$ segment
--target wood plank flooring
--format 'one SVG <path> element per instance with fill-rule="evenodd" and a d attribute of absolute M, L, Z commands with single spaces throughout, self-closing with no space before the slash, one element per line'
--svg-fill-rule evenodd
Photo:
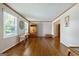
<path fill-rule="evenodd" d="M 60 43 L 59 44 L 57 37 L 56 39 L 48 38 L 29 38 L 24 45 L 24 42 L 22 42 L 11 49 L 10 49 L 7 51 L 3 53 L 6 54 L 8 56 L 67 56 L 67 50 L 68 48 Z"/>

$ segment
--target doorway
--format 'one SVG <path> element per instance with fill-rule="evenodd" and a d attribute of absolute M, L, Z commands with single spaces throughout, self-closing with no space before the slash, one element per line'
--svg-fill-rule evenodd
<path fill-rule="evenodd" d="M 54 24 L 54 32 L 55 38 L 54 39 L 55 45 L 58 49 L 60 46 L 60 21 L 56 21 Z"/>
<path fill-rule="evenodd" d="M 60 24 L 57 24 L 57 34 L 60 39 Z"/>
<path fill-rule="evenodd" d="M 34 24 L 34 23 L 30 25 L 30 33 L 29 37 L 32 38 L 36 38 L 37 36 L 37 24 Z"/>

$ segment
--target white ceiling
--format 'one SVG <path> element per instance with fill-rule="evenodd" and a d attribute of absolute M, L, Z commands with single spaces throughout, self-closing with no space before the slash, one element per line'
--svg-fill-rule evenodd
<path fill-rule="evenodd" d="M 73 4 L 71 3 L 8 3 L 9 7 L 10 6 L 21 14 L 29 20 L 32 21 L 53 21 L 54 19 L 55 18 L 62 13 L 67 9 L 71 7 Z"/>

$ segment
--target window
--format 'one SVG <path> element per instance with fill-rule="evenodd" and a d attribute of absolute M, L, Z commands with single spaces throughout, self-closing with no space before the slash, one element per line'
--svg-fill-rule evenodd
<path fill-rule="evenodd" d="M 16 36 L 17 34 L 17 18 L 14 16 L 6 12 L 3 12 L 3 16 L 4 22 L 3 21 L 4 27 L 4 37 L 10 37 L 14 35 Z"/>
<path fill-rule="evenodd" d="M 25 34 L 28 34 L 28 24 L 29 23 L 25 22 L 25 29 L 24 27 Z"/>

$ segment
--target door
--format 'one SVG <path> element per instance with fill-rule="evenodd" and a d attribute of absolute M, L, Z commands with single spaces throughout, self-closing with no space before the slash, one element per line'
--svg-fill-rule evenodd
<path fill-rule="evenodd" d="M 58 37 L 60 38 L 60 24 L 58 24 L 58 31 L 57 29 L 58 33 Z"/>
<path fill-rule="evenodd" d="M 56 33 L 56 37 L 54 39 L 56 49 L 57 48 L 61 47 L 60 46 L 60 24 L 58 23 L 59 24 L 55 24 L 55 26 L 56 30 L 55 28 Z"/>

